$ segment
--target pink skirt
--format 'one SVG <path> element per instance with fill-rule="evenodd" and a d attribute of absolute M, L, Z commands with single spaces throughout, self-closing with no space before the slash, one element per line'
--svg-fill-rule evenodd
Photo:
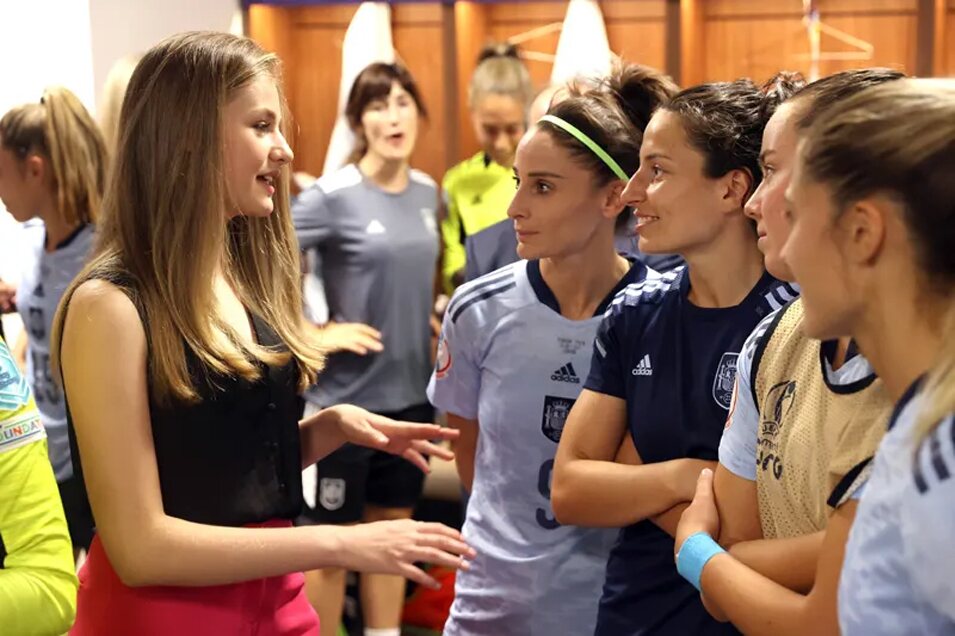
<path fill-rule="evenodd" d="M 113 569 L 98 537 L 94 537 L 88 557 L 78 574 L 80 584 L 77 602 L 77 616 L 70 636 L 214 636 L 218 635 L 293 636 L 318 636 L 320 632 L 318 617 L 308 601 L 304 589 L 304 576 L 299 573 L 219 586 L 197 587 L 170 587 L 164 586 L 132 588 L 124 585 Z M 287 520 L 255 524 L 259 527 L 286 527 L 292 525 Z"/>

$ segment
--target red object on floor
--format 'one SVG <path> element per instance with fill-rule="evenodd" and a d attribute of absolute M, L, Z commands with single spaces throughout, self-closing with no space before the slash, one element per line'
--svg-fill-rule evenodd
<path fill-rule="evenodd" d="M 124 585 L 113 568 L 98 537 L 94 537 L 88 557 L 78 574 L 80 582 L 77 603 L 77 617 L 70 636 L 209 636 L 215 634 L 242 636 L 316 636 L 320 634 L 319 621 L 304 592 L 304 575 L 298 573 L 234 584 L 203 587 L 172 587 L 163 586 L 132 588 Z M 255 525 L 259 527 L 287 527 L 292 525 L 286 520 Z"/>
<path fill-rule="evenodd" d="M 441 631 L 448 618 L 454 596 L 455 578 L 455 570 L 436 566 L 429 569 L 427 573 L 441 583 L 442 587 L 438 591 L 422 586 L 418 586 L 405 604 L 402 617 L 402 624 Z"/>

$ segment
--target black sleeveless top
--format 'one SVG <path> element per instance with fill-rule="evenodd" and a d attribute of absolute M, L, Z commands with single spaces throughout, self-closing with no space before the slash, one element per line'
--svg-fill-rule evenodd
<path fill-rule="evenodd" d="M 187 346 L 188 363 L 201 398 L 200 403 L 159 406 L 150 395 L 149 409 L 164 511 L 171 516 L 198 523 L 226 526 L 238 526 L 275 519 L 294 519 L 302 510 L 301 455 L 298 421 L 301 411 L 296 363 L 292 360 L 280 367 L 270 367 L 261 363 L 262 377 L 254 383 L 234 377 L 212 376 L 212 382 L 202 381 L 198 359 Z M 256 315 L 250 315 L 257 343 L 265 346 L 284 347 L 275 331 Z M 67 387 L 66 394 L 67 417 L 74 472 L 82 479 L 82 464 L 70 412 Z M 145 324 L 147 317 L 131 293 Z M 129 294 L 129 287 L 117 281 L 109 281 L 117 284 Z"/>

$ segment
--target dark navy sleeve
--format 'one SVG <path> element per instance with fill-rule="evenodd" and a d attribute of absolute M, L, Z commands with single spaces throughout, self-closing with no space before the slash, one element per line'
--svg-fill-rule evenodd
<path fill-rule="evenodd" d="M 625 338 L 625 318 L 623 300 L 624 289 L 614 300 L 601 322 L 596 335 L 589 375 L 585 384 L 586 389 L 620 398 L 626 400 L 626 378 L 624 374 L 625 367 L 623 361 Z"/>

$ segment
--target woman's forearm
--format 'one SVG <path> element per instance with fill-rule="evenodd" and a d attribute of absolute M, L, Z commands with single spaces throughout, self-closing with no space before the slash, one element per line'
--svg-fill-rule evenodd
<path fill-rule="evenodd" d="M 319 412 L 299 422 L 300 443 L 302 451 L 302 469 L 307 468 L 341 447 L 346 441 L 338 428 L 329 424 L 325 419 L 327 415 L 323 415 L 326 411 Z"/>
<path fill-rule="evenodd" d="M 674 485 L 675 461 L 641 465 L 625 465 L 610 461 L 575 459 L 566 463 L 559 472 L 555 472 L 552 488 L 551 501 L 555 515 L 561 523 L 594 527 L 623 527 L 659 514 L 686 500 L 688 496 Z"/>
<path fill-rule="evenodd" d="M 791 590 L 805 594 L 812 589 L 816 573 L 816 568 L 825 535 L 824 530 L 809 535 L 780 539 L 763 539 L 738 543 L 728 550 L 736 559 L 763 575 Z"/>
<path fill-rule="evenodd" d="M 249 528 L 216 526 L 194 523 L 165 515 L 152 526 L 135 533 L 123 533 L 112 536 L 104 527 L 101 537 L 113 567 L 124 583 L 132 587 L 161 585 L 182 586 L 206 586 L 228 584 L 294 572 L 343 565 L 346 551 L 341 528 L 330 526 L 313 526 L 293 528 Z"/>
<path fill-rule="evenodd" d="M 827 621 L 824 613 L 814 609 L 809 597 L 785 588 L 740 562 L 725 552 L 714 557 L 705 566 L 701 579 L 703 590 L 708 600 L 716 604 L 740 631 L 751 636 L 802 636 L 810 633 L 815 636 L 838 635 L 838 626 L 835 621 Z"/>

